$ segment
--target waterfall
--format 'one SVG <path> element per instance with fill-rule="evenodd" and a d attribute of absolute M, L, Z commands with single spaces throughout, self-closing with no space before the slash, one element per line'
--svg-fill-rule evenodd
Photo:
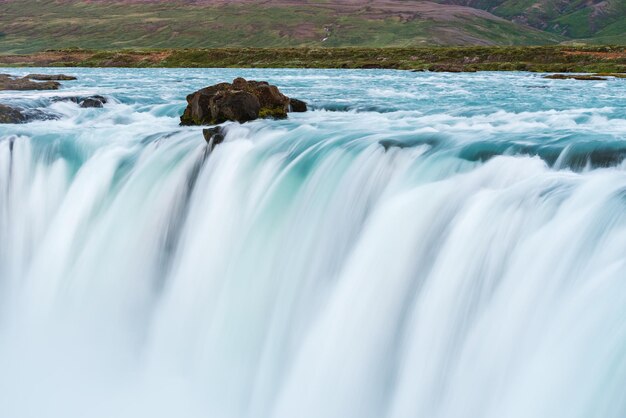
<path fill-rule="evenodd" d="M 320 109 L 282 121 L 259 121 L 243 125 L 227 124 L 225 141 L 209 153 L 198 129 L 175 126 L 181 100 L 171 108 L 151 98 L 150 106 L 107 90 L 114 102 L 103 109 L 80 109 L 72 103 L 46 104 L 64 118 L 0 129 L 0 416 L 9 418 L 202 417 L 222 418 L 623 417 L 626 413 L 626 321 L 626 177 L 621 160 L 603 164 L 606 149 L 614 151 L 626 126 L 626 112 L 598 105 L 590 109 L 535 109 L 526 113 L 507 108 L 466 115 L 420 113 L 404 109 L 335 111 Z M 402 99 L 409 93 L 381 88 L 370 95 L 385 104 L 393 91 Z M 379 72 L 377 82 L 385 86 L 396 72 Z M 530 75 L 511 75 L 523 85 Z M 466 83 L 484 85 L 467 75 Z M 547 134 L 559 140 L 541 143 Z"/>

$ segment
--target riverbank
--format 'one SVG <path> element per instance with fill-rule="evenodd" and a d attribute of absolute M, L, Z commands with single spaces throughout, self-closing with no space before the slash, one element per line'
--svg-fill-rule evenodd
<path fill-rule="evenodd" d="M 364 69 L 368 68 L 462 72 L 485 71 L 581 72 L 587 73 L 608 72 L 626 72 L 626 46 L 603 47 L 542 46 L 538 47 L 448 47 L 426 48 L 270 48 L 187 49 L 147 50 L 123 50 L 101 51 L 77 49 L 53 50 L 24 55 L 0 55 L 0 66 L 9 67 L 95 67 L 170 68 L 186 67 L 195 68 L 341 68 Z"/>

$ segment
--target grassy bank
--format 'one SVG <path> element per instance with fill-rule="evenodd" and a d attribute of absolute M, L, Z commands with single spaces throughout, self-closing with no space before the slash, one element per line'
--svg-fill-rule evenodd
<path fill-rule="evenodd" d="M 562 72 L 626 72 L 626 47 L 582 47 L 545 46 L 541 47 L 452 47 L 430 48 L 294 48 L 188 49 L 95 51 L 76 49 L 49 51 L 24 55 L 0 55 L 0 66 L 15 67 L 32 66 L 75 67 L 146 67 L 165 68 L 170 67 L 221 68 L 379 68 L 411 70 L 450 71 L 511 71 Z"/>

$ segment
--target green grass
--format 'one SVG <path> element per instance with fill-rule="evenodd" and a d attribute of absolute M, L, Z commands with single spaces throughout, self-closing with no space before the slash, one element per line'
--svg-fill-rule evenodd
<path fill-rule="evenodd" d="M 590 21 L 592 10 L 585 8 L 555 19 L 552 23 L 561 26 L 566 27 L 568 35 L 577 39 L 593 37 L 594 32 L 590 26 Z"/>
<path fill-rule="evenodd" d="M 124 4 L 113 2 L 97 2 L 13 0 L 1 3 L 0 26 L 5 36 L 0 37 L 0 53 L 30 53 L 44 50 L 77 47 L 89 49 L 158 48 L 280 47 L 359 46 L 365 47 L 485 44 L 522 45 L 539 45 L 560 42 L 563 38 L 501 20 L 475 16 L 470 14 L 435 20 L 416 16 L 412 19 L 404 19 L 392 14 L 382 18 L 373 18 L 365 13 L 335 13 L 326 7 L 310 5 L 295 7 L 269 7 L 258 5 L 212 7 L 195 5 L 178 1 L 156 3 Z"/>
<path fill-rule="evenodd" d="M 506 19 L 523 21 L 532 26 L 550 32 L 564 36 L 572 40 L 577 39 L 596 44 L 611 43 L 626 44 L 626 32 L 622 31 L 609 34 L 604 32 L 616 23 L 621 24 L 626 21 L 626 2 L 622 0 L 606 0 L 602 2 L 597 1 L 591 2 L 587 0 L 572 0 L 568 1 L 558 0 L 436 0 L 440 3 L 447 4 L 463 4 L 487 10 Z M 599 4 L 601 8 L 599 12 L 594 12 L 594 6 Z"/>
<path fill-rule="evenodd" d="M 518 70 L 544 72 L 626 72 L 626 47 L 582 47 L 544 46 L 540 47 L 463 47 L 415 48 L 259 48 L 144 50 L 90 51 L 77 49 L 47 52 L 28 55 L 0 55 L 0 66 L 37 66 L 136 67 L 259 68 L 381 68 L 413 70 L 490 71 L 503 71 Z"/>

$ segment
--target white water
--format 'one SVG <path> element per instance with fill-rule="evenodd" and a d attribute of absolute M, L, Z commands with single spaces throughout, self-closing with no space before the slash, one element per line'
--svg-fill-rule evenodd
<path fill-rule="evenodd" d="M 625 82 L 590 83 L 548 81 L 531 74 L 427 75 L 386 71 L 292 71 L 172 70 L 165 71 L 75 70 L 81 80 L 60 93 L 3 93 L 1 100 L 57 112 L 61 120 L 0 126 L 0 418 L 72 418 L 205 417 L 209 418 L 622 417 L 626 416 L 626 176 L 621 159 L 604 164 L 592 159 L 593 150 L 623 152 L 626 131 Z M 199 129 L 176 127 L 185 92 L 239 74 L 275 82 L 288 93 L 307 100 L 318 110 L 281 120 L 228 126 L 227 141 L 208 154 Z M 48 103 L 50 96 L 77 93 L 104 93 L 113 100 L 102 109 L 80 109 L 72 103 Z M 328 112 L 345 106 L 353 111 Z M 328 85 L 344 92 L 332 95 Z M 502 92 L 512 88 L 513 99 Z"/>

